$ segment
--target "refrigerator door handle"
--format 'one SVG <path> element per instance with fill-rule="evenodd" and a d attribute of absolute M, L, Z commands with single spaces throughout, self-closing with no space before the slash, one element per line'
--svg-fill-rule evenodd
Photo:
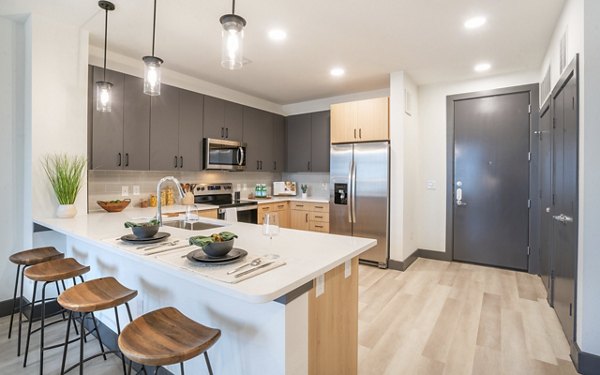
<path fill-rule="evenodd" d="M 352 187 L 352 223 L 356 223 L 356 165 L 353 159 L 352 164 L 352 181 L 351 179 Z"/>
<path fill-rule="evenodd" d="M 352 208 L 351 210 L 352 204 L 352 187 L 353 167 L 353 162 L 352 160 L 349 167 L 348 178 L 348 191 L 347 204 L 348 222 L 352 224 Z"/>

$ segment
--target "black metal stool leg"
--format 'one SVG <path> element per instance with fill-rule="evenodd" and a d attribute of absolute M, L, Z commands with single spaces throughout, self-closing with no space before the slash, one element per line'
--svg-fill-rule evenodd
<path fill-rule="evenodd" d="M 68 348 L 69 342 L 70 330 L 71 322 L 73 321 L 74 326 L 75 324 L 73 319 L 73 312 L 69 310 L 69 318 L 68 316 L 69 321 L 67 323 L 67 327 L 65 341 L 64 349 L 63 354 L 60 374 L 63 375 L 64 373 Z"/>
<path fill-rule="evenodd" d="M 154 371 L 154 375 L 158 375 L 158 373 L 160 366 L 156 366 Z"/>
<path fill-rule="evenodd" d="M 84 345 L 85 329 L 84 325 L 86 313 L 85 312 L 82 316 L 80 328 L 80 333 L 81 331 L 80 338 L 80 351 L 79 370 L 80 375 L 83 375 L 84 352 Z"/>
<path fill-rule="evenodd" d="M 41 311 L 41 315 L 40 338 L 40 375 L 43 375 L 44 355 L 44 348 L 45 314 L 45 292 L 48 282 L 45 282 L 42 287 Z"/>
<path fill-rule="evenodd" d="M 103 354 L 102 357 L 103 355 L 104 360 L 107 360 L 107 358 L 105 353 L 104 348 L 99 330 L 97 324 L 96 319 L 93 313 L 89 314 L 91 315 L 93 323 L 97 336 L 97 338 L 99 343 L 100 349 Z"/>
<path fill-rule="evenodd" d="M 205 350 L 204 354 L 205 360 L 209 373 L 209 375 L 213 375 L 213 373 L 209 358 L 207 353 Z"/>
<path fill-rule="evenodd" d="M 8 337 L 10 340 L 11 336 L 13 323 L 16 306 L 16 299 L 17 295 L 20 269 L 21 265 L 18 265 L 17 270 L 15 284 L 13 296 L 13 300 L 11 313 Z"/>
<path fill-rule="evenodd" d="M 116 306 L 115 305 L 114 309 L 118 334 L 119 336 L 121 333 L 120 323 L 119 319 L 118 310 Z M 121 355 L 122 365 L 124 375 L 127 375 L 125 360 L 125 357 L 123 353 L 121 351 Z"/>
<path fill-rule="evenodd" d="M 181 375 L 184 375 L 185 373 L 184 367 L 184 363 L 182 362 L 180 362 L 180 365 Z"/>
<path fill-rule="evenodd" d="M 37 287 L 38 282 L 36 280 L 34 283 L 33 294 L 32 299 L 30 305 L 31 306 L 30 311 L 30 315 L 28 321 L 28 330 L 25 349 L 23 367 L 26 367 L 30 340 L 32 327 L 33 315 L 35 303 L 35 299 Z"/>
<path fill-rule="evenodd" d="M 23 306 L 23 293 L 24 285 L 23 287 L 24 281 L 24 272 L 27 266 L 24 266 L 21 271 L 20 284 L 20 289 L 19 310 L 19 317 L 18 338 L 18 356 L 22 355 L 21 354 L 22 332 L 22 328 Z"/>

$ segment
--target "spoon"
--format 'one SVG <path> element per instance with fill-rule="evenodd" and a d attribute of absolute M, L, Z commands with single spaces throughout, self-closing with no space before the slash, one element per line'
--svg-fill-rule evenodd
<path fill-rule="evenodd" d="M 232 270 L 227 272 L 228 275 L 232 274 L 248 266 L 256 266 L 260 264 L 261 264 L 262 260 L 261 258 L 257 258 L 249 262 L 248 262 Z"/>

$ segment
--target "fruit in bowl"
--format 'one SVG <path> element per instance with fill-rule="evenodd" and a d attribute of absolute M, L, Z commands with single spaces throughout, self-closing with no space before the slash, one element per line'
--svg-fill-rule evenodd
<path fill-rule="evenodd" d="M 225 232 L 216 233 L 209 236 L 205 236 L 201 235 L 192 237 L 189 239 L 189 243 L 200 247 L 210 257 L 223 257 L 229 253 L 233 249 L 234 239 L 238 237 L 237 235 L 231 232 Z"/>
<path fill-rule="evenodd" d="M 120 200 L 116 199 L 118 200 L 106 201 L 97 201 L 97 204 L 101 207 L 108 212 L 120 212 L 124 209 L 129 205 L 131 201 L 130 199 Z"/>
<path fill-rule="evenodd" d="M 157 219 L 153 219 L 147 222 L 138 223 L 129 221 L 124 223 L 125 228 L 131 228 L 134 235 L 138 238 L 143 239 L 150 238 L 157 234 L 159 229 L 160 225 L 159 221 Z"/>

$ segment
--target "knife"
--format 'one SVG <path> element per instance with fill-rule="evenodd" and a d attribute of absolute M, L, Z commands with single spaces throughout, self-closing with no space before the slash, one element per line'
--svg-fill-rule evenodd
<path fill-rule="evenodd" d="M 276 262 L 275 261 L 271 261 L 271 262 L 264 263 L 260 265 L 245 271 L 239 273 L 233 276 L 236 278 L 246 275 L 255 271 L 259 269 L 263 268 L 272 264 Z"/>
<path fill-rule="evenodd" d="M 159 249 L 151 251 L 144 252 L 144 255 L 151 255 L 167 251 L 175 250 L 190 247 L 194 246 L 196 245 L 192 245 L 186 244 L 187 245 L 183 245 L 175 247 L 171 247 L 163 249 Z"/>

